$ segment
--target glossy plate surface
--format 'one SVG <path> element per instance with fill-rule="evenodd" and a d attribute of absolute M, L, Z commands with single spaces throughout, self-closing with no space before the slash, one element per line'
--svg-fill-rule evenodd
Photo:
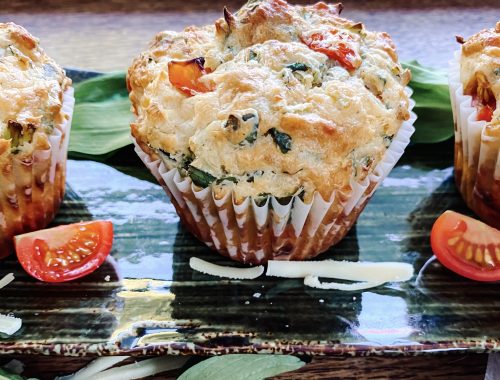
<path fill-rule="evenodd" d="M 163 190 L 148 174 L 131 149 L 125 149 L 113 166 L 90 161 L 68 161 L 67 196 L 54 224 L 59 224 L 92 219 L 111 219 L 116 227 L 112 259 L 90 276 L 73 282 L 58 284 L 41 283 L 27 276 L 13 256 L 0 264 L 0 275 L 14 272 L 16 280 L 0 291 L 0 314 L 12 314 L 23 319 L 23 327 L 11 337 L 0 334 L 0 353 L 46 353 L 70 355 L 99 354 L 191 353 L 206 354 L 241 352 L 329 354 L 414 353 L 450 350 L 496 350 L 500 341 L 500 285 L 479 283 L 458 277 L 434 261 L 418 278 L 402 284 L 391 284 L 360 292 L 323 291 L 304 287 L 301 280 L 262 277 L 256 280 L 230 281 L 193 272 L 187 263 L 192 255 L 226 266 L 232 262 L 211 251 L 182 228 L 174 209 Z M 413 265 L 417 274 L 431 254 L 429 236 L 433 221 L 447 208 L 469 214 L 454 185 L 452 167 L 452 143 L 409 147 L 398 165 L 380 187 L 346 238 L 319 258 L 323 259 L 408 262 Z"/>

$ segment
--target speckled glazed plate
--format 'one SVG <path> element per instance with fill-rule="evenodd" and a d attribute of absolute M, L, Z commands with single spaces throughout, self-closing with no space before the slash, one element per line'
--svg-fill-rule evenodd
<path fill-rule="evenodd" d="M 67 223 L 91 219 L 111 219 L 116 227 L 112 258 L 90 276 L 70 283 L 50 284 L 39 282 L 27 276 L 13 257 L 0 264 L 0 276 L 14 271 L 16 280 L 0 292 L 0 313 L 11 313 L 23 319 L 23 328 L 11 336 L 0 335 L 0 353 L 47 353 L 64 355 L 107 354 L 219 354 L 237 352 L 328 354 L 385 354 L 435 352 L 450 350 L 497 350 L 500 340 L 500 284 L 484 284 L 462 279 L 436 263 L 429 266 L 419 279 L 357 292 L 324 291 L 304 287 L 300 280 L 262 277 L 256 280 L 229 281 L 193 272 L 187 263 L 193 255 L 225 266 L 231 262 L 211 251 L 181 227 L 174 209 L 161 187 L 154 182 L 130 148 L 120 155 L 121 159 L 112 166 L 90 161 L 68 161 L 67 196 L 54 224 Z M 446 209 L 468 212 L 454 186 L 452 166 L 452 143 L 409 147 L 398 165 L 380 187 L 346 238 L 319 258 L 376 261 L 400 261 L 412 264 L 417 274 L 430 255 L 429 234 L 434 219 Z"/>

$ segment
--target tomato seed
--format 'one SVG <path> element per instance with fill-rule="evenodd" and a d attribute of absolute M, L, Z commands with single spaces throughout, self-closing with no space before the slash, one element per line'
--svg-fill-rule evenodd
<path fill-rule="evenodd" d="M 53 256 L 49 253 L 48 252 L 45 256 L 44 260 L 46 265 L 50 267 L 53 260 Z"/>
<path fill-rule="evenodd" d="M 483 253 L 481 248 L 479 247 L 477 247 L 475 251 L 475 254 L 474 258 L 476 262 L 480 264 L 483 263 Z"/>
<path fill-rule="evenodd" d="M 469 246 L 471 245 L 467 246 L 466 253 L 466 260 L 472 260 L 473 256 L 473 250 L 471 246 Z"/>
<path fill-rule="evenodd" d="M 484 252 L 484 260 L 486 264 L 487 265 L 494 268 L 495 264 L 491 255 L 487 247 L 485 247 Z"/>
<path fill-rule="evenodd" d="M 456 236 L 454 237 L 449 239 L 448 241 L 448 245 L 453 246 L 457 243 L 460 238 L 460 236 Z"/>
<path fill-rule="evenodd" d="M 83 247 L 80 247 L 76 249 L 76 251 L 79 255 L 84 257 L 90 254 L 92 251 L 88 249 Z"/>

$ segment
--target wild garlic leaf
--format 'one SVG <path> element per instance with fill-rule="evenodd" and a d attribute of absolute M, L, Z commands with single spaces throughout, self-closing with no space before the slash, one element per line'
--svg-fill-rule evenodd
<path fill-rule="evenodd" d="M 188 172 L 188 174 L 194 184 L 202 188 L 206 188 L 207 187 L 213 182 L 217 179 L 215 177 L 209 173 L 202 170 L 191 165 L 189 165 Z"/>
<path fill-rule="evenodd" d="M 286 372 L 293 371 L 298 369 L 306 364 L 296 357 L 287 355 L 246 354 L 233 354 L 214 357 L 210 358 L 201 362 L 190 368 L 181 375 L 177 380 L 203 380 L 207 379 L 216 380 L 223 380 L 227 379 L 238 380 L 260 380 Z"/>
<path fill-rule="evenodd" d="M 417 119 L 415 123 L 416 132 L 412 137 L 412 142 L 417 143 L 435 143 L 440 142 L 452 137 L 454 133 L 453 124 L 453 117 L 451 107 L 447 76 L 445 72 L 422 66 L 416 61 L 411 61 L 403 64 L 403 67 L 410 69 L 412 75 L 412 79 L 408 86 L 413 90 L 412 98 L 417 103 L 413 110 L 417 115 Z"/>
<path fill-rule="evenodd" d="M 120 72 L 101 76 L 84 81 L 75 85 L 75 98 L 76 102 L 70 135 L 69 151 L 70 157 L 94 156 L 103 155 L 115 151 L 132 143 L 130 135 L 130 123 L 134 118 L 130 108 L 124 73 Z"/>

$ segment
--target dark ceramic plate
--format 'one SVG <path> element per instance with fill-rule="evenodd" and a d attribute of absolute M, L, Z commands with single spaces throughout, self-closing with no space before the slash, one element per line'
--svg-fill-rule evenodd
<path fill-rule="evenodd" d="M 62 355 L 176 353 L 216 354 L 236 352 L 331 354 L 410 353 L 464 350 L 484 351 L 497 349 L 500 335 L 500 285 L 477 283 L 460 278 L 436 263 L 427 268 L 417 283 L 415 277 L 407 283 L 392 284 L 361 292 L 323 291 L 304 287 L 300 280 L 265 278 L 249 281 L 229 281 L 193 272 L 188 265 L 189 257 L 196 256 L 221 264 L 231 264 L 227 260 L 212 252 L 182 228 L 173 207 L 160 186 L 153 182 L 130 149 L 112 166 L 95 162 L 69 160 L 68 165 L 68 192 L 55 224 L 91 219 L 111 219 L 115 226 L 115 240 L 111 260 L 84 280 L 53 285 L 36 281 L 25 274 L 13 257 L 0 264 L 0 276 L 13 271 L 17 279 L 0 292 L 0 314 L 13 313 L 24 321 L 22 329 L 12 336 L 0 336 L 0 353 L 49 353 Z M 429 235 L 433 220 L 448 208 L 467 212 L 453 182 L 451 142 L 424 147 L 412 146 L 376 193 L 347 237 L 320 257 L 351 260 L 382 261 L 400 261 L 412 264 L 417 274 L 431 254 Z"/>

